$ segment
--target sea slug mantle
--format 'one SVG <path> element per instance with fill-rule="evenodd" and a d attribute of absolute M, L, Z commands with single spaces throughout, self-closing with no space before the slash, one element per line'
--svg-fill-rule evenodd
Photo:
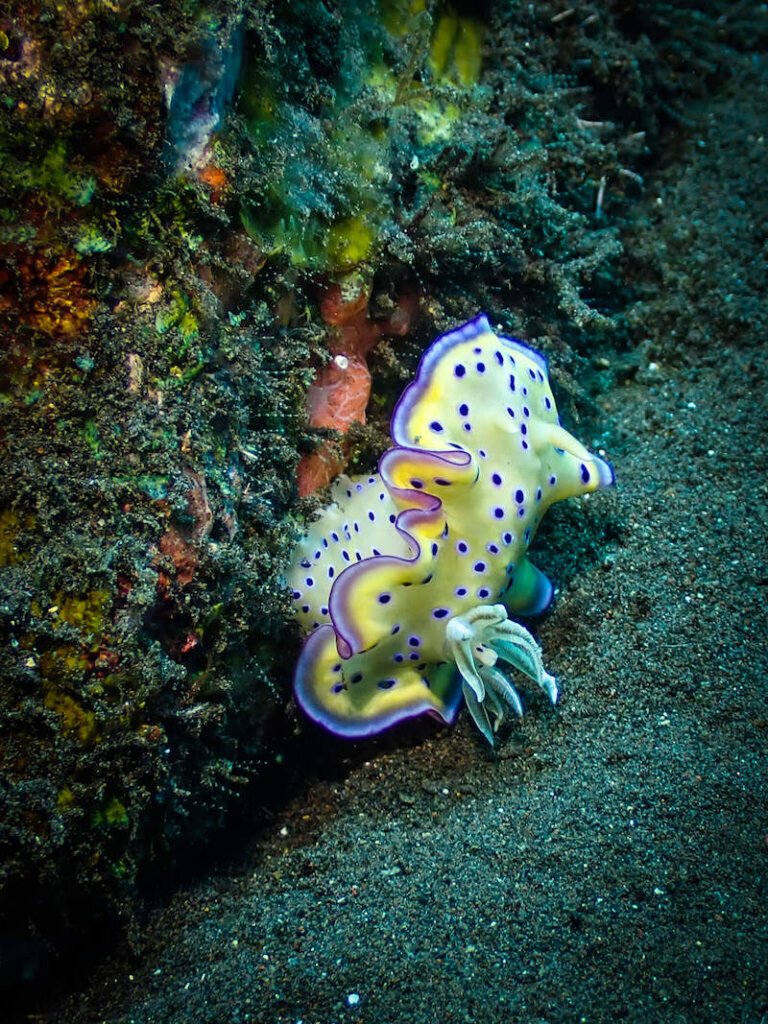
<path fill-rule="evenodd" d="M 591 453 L 560 425 L 543 355 L 520 341 L 495 334 L 483 314 L 437 339 L 423 355 L 415 378 L 398 401 L 391 424 L 392 446 L 380 459 L 379 472 L 366 477 L 337 479 L 330 503 L 298 546 L 288 580 L 300 625 L 309 633 L 295 670 L 295 697 L 308 716 L 336 734 L 354 738 L 374 734 L 406 718 L 428 712 L 451 724 L 463 700 L 482 733 L 490 743 L 507 709 L 522 714 L 520 697 L 497 663 L 506 662 L 534 680 L 555 702 L 557 686 L 543 668 L 540 649 L 526 629 L 508 617 L 538 614 L 552 600 L 553 586 L 530 562 L 526 552 L 546 509 L 554 502 L 613 484 L 614 474 L 608 462 Z"/>

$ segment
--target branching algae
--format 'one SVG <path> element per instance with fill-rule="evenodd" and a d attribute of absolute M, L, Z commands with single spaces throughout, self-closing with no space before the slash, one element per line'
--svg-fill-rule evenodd
<path fill-rule="evenodd" d="M 297 700 L 308 716 L 334 733 L 354 738 L 376 733 L 404 719 L 428 712 L 451 724 L 463 700 L 489 744 L 508 710 L 522 714 L 522 704 L 513 683 L 497 666 L 502 661 L 535 681 L 555 703 L 556 681 L 544 670 L 540 649 L 528 631 L 508 617 L 539 614 L 552 601 L 552 583 L 528 561 L 527 550 L 545 511 L 553 502 L 612 484 L 614 477 L 610 464 L 588 451 L 560 425 L 543 356 L 520 341 L 494 334 L 485 316 L 480 316 L 436 340 L 423 356 L 414 379 L 397 403 L 391 426 L 393 445 L 381 458 L 378 473 L 365 478 L 340 478 L 333 489 L 333 500 L 299 545 L 289 580 L 299 623 L 309 634 L 299 658 L 294 683 Z"/>

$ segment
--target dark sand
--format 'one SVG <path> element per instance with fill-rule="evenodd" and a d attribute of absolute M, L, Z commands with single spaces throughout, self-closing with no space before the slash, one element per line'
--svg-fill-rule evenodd
<path fill-rule="evenodd" d="M 627 274 L 647 277 L 644 305 L 635 312 L 647 340 L 632 354 L 602 353 L 609 365 L 591 370 L 597 403 L 592 423 L 569 424 L 582 439 L 606 450 L 618 469 L 617 491 L 556 508 L 537 543 L 537 563 L 559 581 L 559 601 L 538 628 L 548 664 L 564 688 L 557 710 L 528 691 L 528 715 L 493 756 L 465 720 L 455 731 L 425 730 L 420 739 L 393 737 L 365 760 L 335 746 L 319 778 L 309 779 L 259 837 L 231 836 L 237 863 L 171 897 L 150 919 L 139 955 L 121 951 L 95 972 L 90 990 L 35 1021 L 155 1024 L 475 1022 L 733 1022 L 757 1024 L 768 1019 L 768 823 L 765 768 L 768 727 L 766 691 L 766 315 L 764 303 L 767 215 L 766 167 L 768 74 L 751 62 L 727 91 L 693 110 L 681 146 L 649 182 L 628 249 Z"/>

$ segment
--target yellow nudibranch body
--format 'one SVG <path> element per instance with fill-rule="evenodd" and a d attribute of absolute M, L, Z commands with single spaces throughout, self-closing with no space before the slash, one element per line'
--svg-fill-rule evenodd
<path fill-rule="evenodd" d="M 483 314 L 437 339 L 424 354 L 414 379 L 397 403 L 391 426 L 393 445 L 381 458 L 378 473 L 358 478 L 341 477 L 332 488 L 332 502 L 298 545 L 289 578 L 298 620 L 308 635 L 297 664 L 294 687 L 298 703 L 310 717 L 334 733 L 350 737 L 368 736 L 414 715 L 430 711 L 448 724 L 454 720 L 463 699 L 489 743 L 507 708 L 522 714 L 520 697 L 496 663 L 504 660 L 538 682 L 554 702 L 557 692 L 553 678 L 544 671 L 538 646 L 528 632 L 507 617 L 538 614 L 552 601 L 552 585 L 529 561 L 526 551 L 546 509 L 556 500 L 588 493 L 613 482 L 613 470 L 560 426 L 543 355 L 519 341 L 494 334 Z"/>

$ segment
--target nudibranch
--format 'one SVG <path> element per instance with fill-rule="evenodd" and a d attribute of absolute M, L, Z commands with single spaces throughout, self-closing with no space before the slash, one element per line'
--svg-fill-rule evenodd
<path fill-rule="evenodd" d="M 534 680 L 555 703 L 558 687 L 543 667 L 540 649 L 528 631 L 508 616 L 538 615 L 552 601 L 553 585 L 527 558 L 527 550 L 545 510 L 555 501 L 591 492 L 614 482 L 612 467 L 590 452 L 560 425 L 543 355 L 519 340 L 495 334 L 483 314 L 437 339 L 423 355 L 415 377 L 396 405 L 391 424 L 392 447 L 381 457 L 378 473 L 359 478 L 339 477 L 332 490 L 332 501 L 299 544 L 288 578 L 298 621 L 307 634 L 294 677 L 296 700 L 309 717 L 333 733 L 353 738 L 374 734 L 406 718 L 428 712 L 451 724 L 463 701 L 489 743 L 508 709 L 522 715 L 521 697 L 498 663 L 503 662 Z"/>

